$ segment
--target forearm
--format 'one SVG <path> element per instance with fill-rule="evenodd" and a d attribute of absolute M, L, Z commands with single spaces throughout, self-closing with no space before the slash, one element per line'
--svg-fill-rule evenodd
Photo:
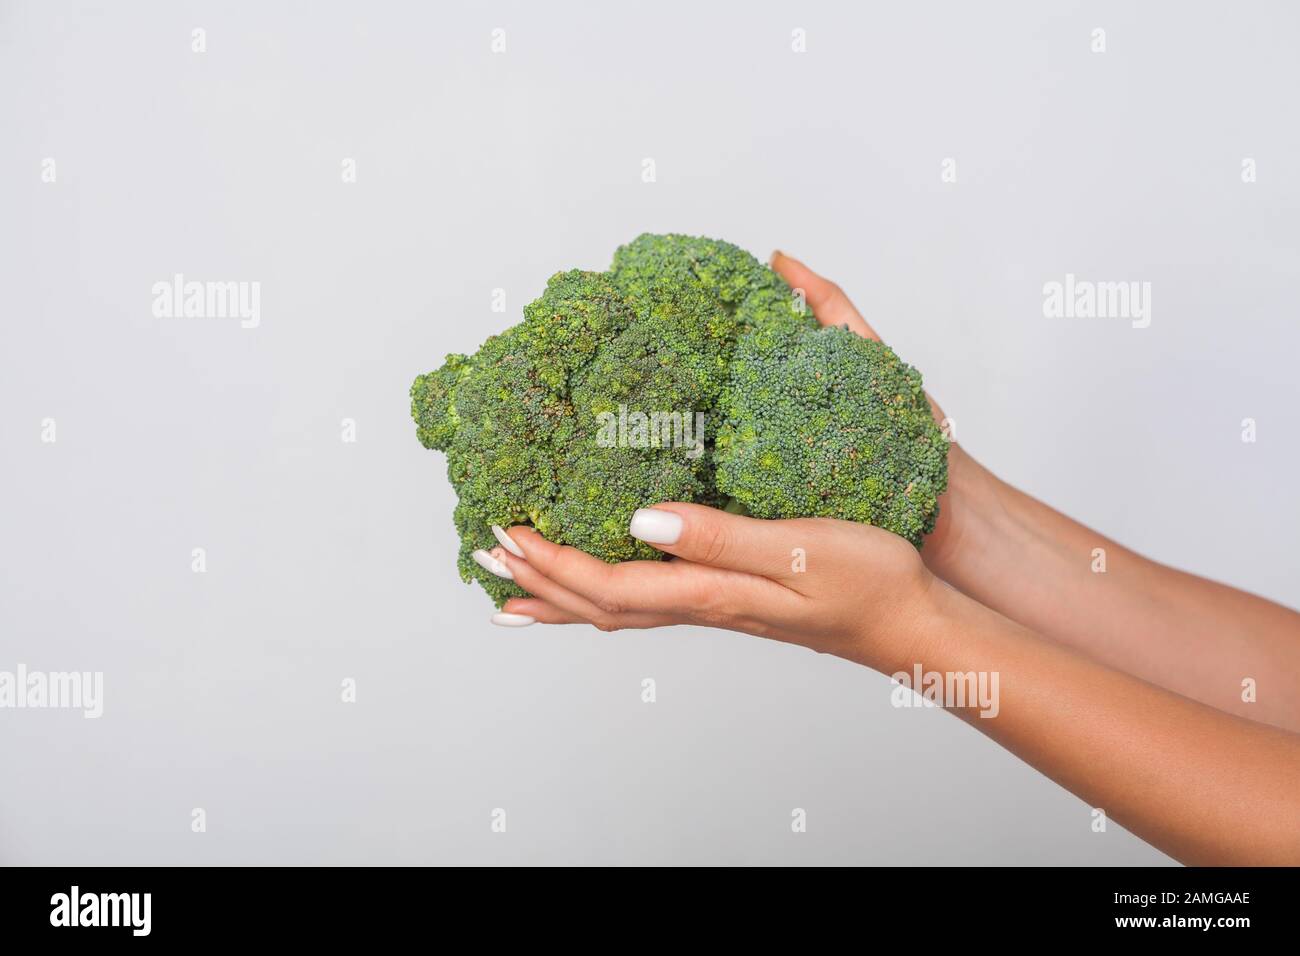
<path fill-rule="evenodd" d="M 933 571 L 973 598 L 1046 637 L 1083 652 L 1105 664 L 1223 710 L 1292 730 L 1300 729 L 1300 615 L 1271 602 L 1149 561 L 1004 483 L 954 445 L 950 488 L 938 532 L 922 553 Z M 1243 701 L 1243 681 L 1249 678 L 1255 683 L 1256 700 Z"/>
<path fill-rule="evenodd" d="M 928 672 L 998 674 L 995 716 L 981 716 L 977 706 L 951 707 L 976 728 L 1126 828 L 1183 862 L 1195 864 L 1300 864 L 1300 736 L 1226 714 L 1095 663 L 1073 651 L 1044 642 L 1029 631 L 936 581 L 932 611 L 917 630 L 915 641 L 886 652 L 864 652 L 861 662 L 890 673 L 911 670 L 915 663 Z"/>

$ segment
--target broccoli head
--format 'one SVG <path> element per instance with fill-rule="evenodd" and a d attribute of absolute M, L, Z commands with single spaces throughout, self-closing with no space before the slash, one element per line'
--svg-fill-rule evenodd
<path fill-rule="evenodd" d="M 920 547 L 923 535 L 933 530 L 938 513 L 937 499 L 946 486 L 946 441 L 934 422 L 918 371 L 902 363 L 887 346 L 839 327 L 760 330 L 743 338 L 732 360 L 732 375 L 718 407 L 724 422 L 715 444 L 716 486 L 757 518 L 832 517 L 869 523 L 894 532 Z"/>
<path fill-rule="evenodd" d="M 474 356 L 450 355 L 440 369 L 417 377 L 411 389 L 412 411 L 421 444 L 444 452 L 459 501 L 453 517 L 461 540 L 459 569 L 464 580 L 478 580 L 497 604 L 526 592 L 478 566 L 471 554 L 497 546 L 491 525 L 530 524 L 551 541 L 572 545 L 609 562 L 664 555 L 626 533 L 633 510 L 670 499 L 739 508 L 761 518 L 825 516 L 872 523 L 919 544 L 933 527 L 947 478 L 946 443 L 931 415 L 918 373 L 882 344 L 817 324 L 783 280 L 747 253 L 725 242 L 674 235 L 644 235 L 618 250 L 608 273 L 573 271 L 553 275 L 543 295 L 525 308 L 523 322 L 487 340 Z"/>

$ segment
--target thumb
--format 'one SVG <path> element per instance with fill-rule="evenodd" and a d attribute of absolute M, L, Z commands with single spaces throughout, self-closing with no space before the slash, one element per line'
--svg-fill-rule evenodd
<path fill-rule="evenodd" d="M 847 325 L 850 331 L 869 339 L 883 341 L 871 326 L 861 315 L 839 286 L 816 273 L 802 262 L 778 250 L 773 252 L 770 261 L 770 267 L 793 288 L 803 290 L 808 304 L 812 307 L 816 319 L 823 326 Z M 945 419 L 943 411 L 927 393 L 934 417 L 942 425 Z"/>
<path fill-rule="evenodd" d="M 772 252 L 770 267 L 784 279 L 793 289 L 802 289 L 807 302 L 819 323 L 824 326 L 834 326 L 847 325 L 850 330 L 866 338 L 880 341 L 880 337 L 865 320 L 840 287 L 833 282 L 819 275 L 800 261 L 779 251 Z"/>
<path fill-rule="evenodd" d="M 700 505 L 674 502 L 636 510 L 630 523 L 629 534 L 665 552 L 695 563 L 750 573 L 779 581 L 793 577 L 792 554 L 800 545 L 798 529 L 803 522 L 763 520 L 739 515 Z"/>

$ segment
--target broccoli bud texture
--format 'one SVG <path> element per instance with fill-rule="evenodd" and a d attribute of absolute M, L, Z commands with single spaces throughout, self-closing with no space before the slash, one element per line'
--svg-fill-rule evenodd
<path fill-rule="evenodd" d="M 523 322 L 487 340 L 474 356 L 449 355 L 441 368 L 417 377 L 410 392 L 420 442 L 447 455 L 449 477 L 460 498 L 454 516 L 461 543 L 458 566 L 464 581 L 478 580 L 498 606 L 525 591 L 479 567 L 471 553 L 498 545 L 490 525 L 530 524 L 550 540 L 573 546 L 608 561 L 663 558 L 663 554 L 626 534 L 633 511 L 663 501 L 689 501 L 743 511 L 760 518 L 829 517 L 870 523 L 920 544 L 934 526 L 947 478 L 947 442 L 932 417 L 919 374 L 886 347 L 841 328 L 819 326 L 786 283 L 748 253 L 726 242 L 675 235 L 646 235 L 617 250 L 609 272 L 562 271 L 551 278 L 543 295 L 525 308 Z"/>

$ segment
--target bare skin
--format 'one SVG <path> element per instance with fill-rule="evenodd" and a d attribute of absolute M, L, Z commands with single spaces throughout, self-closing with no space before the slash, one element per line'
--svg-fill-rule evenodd
<path fill-rule="evenodd" d="M 1300 732 L 1300 614 L 1258 597 L 1148 560 L 1001 481 L 955 444 L 950 449 L 950 491 L 940 499 L 940 522 L 922 550 L 927 565 L 940 577 L 982 603 L 1047 638 L 1081 651 L 1102 663 L 1225 711 Z M 845 324 L 867 338 L 880 338 L 839 288 L 792 258 L 776 253 L 772 265 L 794 287 L 803 288 L 821 324 Z M 1242 679 L 1254 678 L 1260 693 L 1253 704 L 1242 701 Z M 1106 550 L 1106 573 L 1094 573 L 1092 553 L 1097 547 Z M 931 399 L 936 419 L 943 421 L 944 413 Z"/>
<path fill-rule="evenodd" d="M 491 553 L 533 597 L 510 600 L 502 610 L 548 623 L 590 623 L 605 631 L 692 622 L 805 645 L 883 671 L 998 672 L 1000 703 L 995 717 L 944 702 L 973 726 L 1153 845 L 1187 864 L 1300 866 L 1300 615 L 1274 603 L 1146 560 L 1002 482 L 953 444 L 948 493 L 942 498 L 939 525 L 919 553 L 901 538 L 867 525 L 824 519 L 761 521 L 690 504 L 646 502 L 648 508 L 678 517 L 657 520 L 679 529 L 675 542 L 654 544 L 676 560 L 610 565 L 518 526 L 507 530 L 522 558 L 500 547 Z M 803 289 L 818 320 L 879 338 L 839 288 L 790 257 L 776 253 L 771 264 L 794 287 Z M 1258 701 L 1242 701 L 1242 679 L 1256 681 Z M 1094 548 L 1106 549 L 1106 574 L 1093 573 Z M 797 570 L 790 558 L 795 548 L 807 554 L 806 568 Z"/>

